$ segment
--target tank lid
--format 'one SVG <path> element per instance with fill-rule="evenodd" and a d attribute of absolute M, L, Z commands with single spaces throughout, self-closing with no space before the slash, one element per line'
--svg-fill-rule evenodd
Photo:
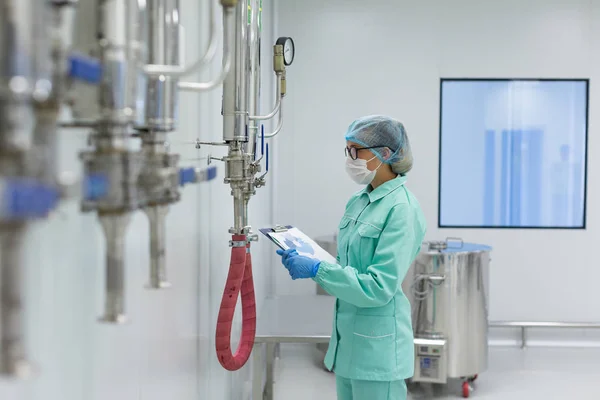
<path fill-rule="evenodd" d="M 440 253 L 466 253 L 487 251 L 491 251 L 493 249 L 489 246 L 471 243 L 465 243 L 462 239 L 458 238 L 447 238 L 446 240 L 440 241 L 428 241 L 423 243 L 423 247 L 426 249 L 425 251 Z"/>
<path fill-rule="evenodd" d="M 442 241 L 431 241 L 427 242 L 430 251 L 443 251 L 450 248 L 453 249 L 461 249 L 463 246 L 463 240 L 460 238 L 455 238 L 449 237 Z"/>

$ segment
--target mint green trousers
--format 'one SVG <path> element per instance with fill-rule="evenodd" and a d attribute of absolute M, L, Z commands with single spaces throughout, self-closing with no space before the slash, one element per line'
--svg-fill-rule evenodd
<path fill-rule="evenodd" d="M 364 381 L 348 379 L 336 376 L 337 396 L 338 400 L 407 400 L 407 388 L 404 380 L 396 381 Z"/>

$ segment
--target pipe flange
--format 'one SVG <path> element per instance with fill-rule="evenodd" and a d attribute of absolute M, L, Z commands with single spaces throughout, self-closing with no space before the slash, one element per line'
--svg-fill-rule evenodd
<path fill-rule="evenodd" d="M 439 251 L 448 249 L 448 245 L 446 241 L 432 241 L 428 242 L 429 251 L 435 250 Z"/>

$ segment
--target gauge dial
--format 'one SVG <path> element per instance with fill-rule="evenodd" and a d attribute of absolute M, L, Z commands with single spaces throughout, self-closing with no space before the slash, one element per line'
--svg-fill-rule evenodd
<path fill-rule="evenodd" d="M 290 66 L 293 63 L 295 55 L 295 47 L 293 39 L 289 37 L 282 37 L 277 40 L 277 45 L 283 45 L 283 50 L 284 62 L 286 66 Z"/>

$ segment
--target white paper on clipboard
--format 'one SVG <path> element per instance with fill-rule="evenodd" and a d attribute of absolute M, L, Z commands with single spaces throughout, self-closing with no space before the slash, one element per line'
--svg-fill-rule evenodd
<path fill-rule="evenodd" d="M 292 248 L 296 250 L 299 255 L 310 257 L 322 261 L 335 264 L 337 263 L 337 259 L 322 248 L 314 241 L 297 228 L 293 227 L 284 231 L 278 231 L 268 232 L 267 235 L 278 245 L 285 250 Z"/>

